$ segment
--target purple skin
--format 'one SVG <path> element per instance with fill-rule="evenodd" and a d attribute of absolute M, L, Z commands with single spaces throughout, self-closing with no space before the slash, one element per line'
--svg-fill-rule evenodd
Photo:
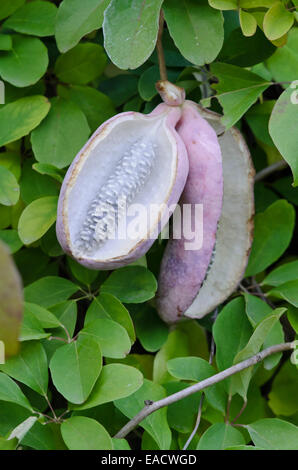
<path fill-rule="evenodd" d="M 158 284 L 157 303 L 157 309 L 162 319 L 168 323 L 174 323 L 181 319 L 184 313 L 194 300 L 206 276 L 207 270 L 211 260 L 216 240 L 217 225 L 221 215 L 223 194 L 222 155 L 216 134 L 210 125 L 199 114 L 194 103 L 186 101 L 183 106 L 183 113 L 178 125 L 177 130 L 187 149 L 189 161 L 189 175 L 179 204 L 203 204 L 203 244 L 201 248 L 194 250 L 185 250 L 185 243 L 193 241 L 182 238 L 169 240 L 162 261 Z M 195 215 L 192 209 L 191 217 L 193 230 Z"/>
<path fill-rule="evenodd" d="M 94 260 L 82 257 L 79 258 L 73 255 L 71 248 L 70 238 L 67 221 L 67 217 L 65 205 L 65 199 L 69 183 L 76 178 L 77 168 L 77 164 L 88 157 L 88 149 L 93 139 L 102 133 L 104 134 L 109 133 L 109 125 L 119 118 L 118 117 L 137 115 L 139 113 L 131 112 L 127 112 L 115 116 L 107 121 L 98 128 L 72 162 L 65 176 L 59 197 L 57 213 L 56 231 L 58 240 L 64 251 L 78 262 L 89 269 L 102 270 L 107 270 L 119 268 L 127 265 L 135 261 L 144 255 L 154 243 L 155 239 L 150 238 L 140 241 L 136 247 L 124 256 L 119 257 L 108 260 Z M 155 108 L 150 115 L 155 115 L 162 114 L 165 110 L 169 111 L 166 123 L 176 142 L 177 156 L 177 166 L 176 177 L 167 201 L 164 201 L 168 207 L 178 202 L 186 182 L 189 166 L 185 145 L 175 129 L 175 127 L 181 116 L 181 110 L 178 108 L 171 108 L 163 103 Z M 159 221 L 158 234 L 168 221 L 168 217 L 162 215 L 161 220 Z"/>

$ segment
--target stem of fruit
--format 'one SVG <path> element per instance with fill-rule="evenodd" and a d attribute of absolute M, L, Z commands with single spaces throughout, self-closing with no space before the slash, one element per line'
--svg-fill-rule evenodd
<path fill-rule="evenodd" d="M 273 354 L 284 351 L 290 350 L 295 348 L 294 343 L 288 342 L 275 345 L 265 349 L 257 354 L 239 363 L 234 365 L 229 368 L 180 391 L 160 400 L 153 402 L 149 400 L 146 400 L 146 404 L 144 408 L 119 431 L 114 437 L 117 438 L 124 438 L 148 416 L 159 409 L 169 405 L 195 393 L 222 381 L 227 378 L 262 361 L 267 357 Z"/>
<path fill-rule="evenodd" d="M 160 79 L 163 80 L 167 80 L 167 75 L 165 59 L 164 52 L 162 44 L 162 38 L 164 22 L 164 15 L 162 10 L 160 11 L 159 24 L 159 28 L 156 46 L 160 75 Z"/>

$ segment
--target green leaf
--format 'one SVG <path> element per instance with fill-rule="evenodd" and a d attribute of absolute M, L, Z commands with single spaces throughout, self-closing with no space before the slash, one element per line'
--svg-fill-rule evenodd
<path fill-rule="evenodd" d="M 15 177 L 11 172 L 2 166 L 0 166 L 0 203 L 8 206 L 16 204 L 19 198 L 20 191 L 19 186 Z"/>
<path fill-rule="evenodd" d="M 56 22 L 56 30 L 55 34 L 58 48 L 61 52 L 65 52 L 77 45 L 81 38 L 92 31 L 101 27 L 103 20 L 103 15 L 104 11 L 108 5 L 110 0 L 84 0 L 83 4 L 81 0 L 63 0 L 59 6 Z"/>
<path fill-rule="evenodd" d="M 132 343 L 135 342 L 135 336 L 134 325 L 128 311 L 124 306 L 117 298 L 110 294 L 102 293 L 96 298 L 92 302 L 87 311 L 85 319 L 85 326 L 86 326 L 93 321 L 102 318 L 107 318 L 113 320 L 118 323 L 124 328 L 125 328 L 129 336 Z"/>
<path fill-rule="evenodd" d="M 269 123 L 269 132 L 276 146 L 287 162 L 290 166 L 292 170 L 294 178 L 294 186 L 298 186 L 298 162 L 296 153 L 298 141 L 295 124 L 295 120 L 297 115 L 297 93 L 290 87 L 280 95 L 274 107 Z"/>
<path fill-rule="evenodd" d="M 61 277 L 53 276 L 48 276 L 40 279 L 34 282 L 28 286 L 24 289 L 25 299 L 28 302 L 34 303 L 47 308 L 58 304 L 66 300 L 80 288 L 74 284 L 70 281 Z"/>
<path fill-rule="evenodd" d="M 8 51 L 12 49 L 12 38 L 10 35 L 6 34 L 0 34 L 0 51 Z"/>
<path fill-rule="evenodd" d="M 41 37 L 53 35 L 55 28 L 55 21 L 57 13 L 57 9 L 55 5 L 48 1 L 42 1 L 38 0 L 31 3 L 27 3 L 20 8 L 4 23 L 3 27 L 22 33 Z"/>
<path fill-rule="evenodd" d="M 1 0 L 0 9 L 0 20 L 1 20 L 9 16 L 10 15 L 25 3 L 26 0 Z"/>
<path fill-rule="evenodd" d="M 102 74 L 106 64 L 106 56 L 102 47 L 98 44 L 86 42 L 79 44 L 67 52 L 59 56 L 55 65 L 55 72 L 57 76 L 62 82 L 77 85 L 85 85 L 101 75 Z"/>
<path fill-rule="evenodd" d="M 26 97 L 4 106 L 0 110 L 0 119 L 1 123 L 0 136 L 0 147 L 21 138 L 29 133 L 33 129 L 38 126 L 47 114 L 50 108 L 50 104 L 46 98 L 42 96 L 32 96 Z"/>
<path fill-rule="evenodd" d="M 101 424 L 93 419 L 81 416 L 75 416 L 64 421 L 61 426 L 61 430 L 62 436 L 67 446 L 71 450 L 113 450 L 113 445 L 112 440 L 109 434 Z"/>
<path fill-rule="evenodd" d="M 144 401 L 149 400 L 156 401 L 165 398 L 166 394 L 164 388 L 157 384 L 145 379 L 142 387 L 138 389 L 135 393 L 126 398 L 123 398 L 114 402 L 116 407 L 126 416 L 131 419 L 142 409 L 144 408 Z M 171 432 L 167 422 L 167 415 L 166 408 L 161 408 L 149 416 L 140 423 L 141 428 L 142 427 L 151 435 L 158 445 L 160 449 L 165 450 L 170 449 L 171 439 Z"/>
<path fill-rule="evenodd" d="M 16 152 L 1 152 L 0 157 L 0 166 L 5 168 L 11 172 L 15 177 L 17 181 L 20 179 L 21 173 L 21 160 L 20 155 Z"/>
<path fill-rule="evenodd" d="M 53 382 L 57 390 L 68 400 L 73 403 L 79 404 L 84 402 L 89 395 L 102 369 L 102 359 L 100 347 L 98 342 L 89 337 L 85 337 L 80 334 L 77 340 L 70 343 L 57 349 L 50 362 L 50 368 Z"/>
<path fill-rule="evenodd" d="M 63 173 L 54 166 L 50 164 L 38 163 L 33 163 L 32 168 L 40 174 L 43 175 L 47 175 L 53 178 L 60 183 L 62 183 L 64 178 L 63 177 Z"/>
<path fill-rule="evenodd" d="M 37 450 L 67 450 L 62 438 L 59 424 L 51 423 L 43 424 L 38 421 L 37 420 L 22 439 L 21 442 L 22 445 L 30 447 Z"/>
<path fill-rule="evenodd" d="M 7 440 L 2 437 L 0 437 L 0 450 L 16 450 L 16 448 L 18 445 L 18 439 L 16 438 Z"/>
<path fill-rule="evenodd" d="M 157 289 L 157 283 L 155 278 L 151 272 L 144 267 L 138 266 L 129 266 L 113 272 L 103 284 L 100 291 L 104 293 L 109 293 L 113 295 L 123 302 L 128 303 L 141 303 L 153 298 Z"/>
<path fill-rule="evenodd" d="M 17 230 L 11 229 L 7 230 L 0 230 L 0 240 L 2 240 L 9 248 L 11 254 L 15 253 L 16 252 L 21 248 L 23 244 L 19 238 Z"/>
<path fill-rule="evenodd" d="M 32 408 L 28 400 L 19 387 L 9 376 L 3 373 L 0 373 L 0 400 L 2 401 L 14 403 L 23 407 L 31 411 Z"/>
<path fill-rule="evenodd" d="M 169 360 L 167 364 L 168 369 L 171 375 L 177 378 L 185 380 L 191 380 L 199 382 L 217 373 L 215 370 L 208 362 L 201 358 L 195 357 L 184 357 L 182 358 L 177 358 Z M 205 389 L 204 391 L 207 400 L 212 407 L 224 413 L 226 408 L 226 394 L 222 383 L 219 383 Z"/>
<path fill-rule="evenodd" d="M 288 302 L 293 305 L 297 308 L 298 306 L 298 280 L 293 280 L 295 281 L 289 281 L 284 284 L 278 286 L 268 292 L 267 295 L 271 295 L 277 298 L 286 300 Z"/>
<path fill-rule="evenodd" d="M 33 303 L 27 302 L 24 303 L 25 309 L 25 313 L 28 312 L 36 318 L 40 324 L 42 328 L 56 328 L 61 326 L 61 323 L 54 314 L 42 307 Z"/>
<path fill-rule="evenodd" d="M 296 260 L 291 262 L 283 264 L 272 271 L 268 274 L 261 284 L 264 285 L 274 286 L 278 286 L 287 282 L 290 281 L 298 280 L 298 260 Z"/>
<path fill-rule="evenodd" d="M 248 67 L 256 64 L 263 69 L 267 70 L 262 62 L 272 55 L 276 49 L 272 43 L 265 37 L 262 31 L 258 28 L 253 36 L 244 36 L 240 27 L 239 27 L 230 31 L 225 39 L 223 47 L 219 55 L 218 60 L 221 62 L 228 63 L 242 67 Z M 268 73 L 264 76 L 256 71 L 252 70 L 251 71 L 263 77 L 266 81 L 272 78 L 269 72 L 269 78 Z"/>
<path fill-rule="evenodd" d="M 229 10 L 234 9 L 236 10 L 238 6 L 238 1 L 236 0 L 208 0 L 209 4 L 214 8 L 221 10 Z"/>
<path fill-rule="evenodd" d="M 298 427 L 288 422 L 275 418 L 266 418 L 246 426 L 253 442 L 257 446 L 267 450 L 298 450 Z"/>
<path fill-rule="evenodd" d="M 260 350 L 268 335 L 281 316 L 287 309 L 280 308 L 275 310 L 259 323 L 247 344 L 234 358 L 234 365 L 258 353 Z M 254 367 L 252 366 L 232 376 L 231 381 L 231 394 L 239 393 L 246 401 L 248 388 Z"/>
<path fill-rule="evenodd" d="M 278 0 L 239 0 L 239 6 L 243 8 L 255 8 L 266 7 L 270 7 Z"/>
<path fill-rule="evenodd" d="M 269 396 L 269 400 L 268 404 L 274 413 L 277 415 L 291 416 L 298 411 L 298 398 L 297 394 L 298 384 L 298 378 L 297 367 L 288 360 L 283 365 L 274 379 Z"/>
<path fill-rule="evenodd" d="M 112 438 L 113 446 L 114 450 L 131 450 L 131 448 L 129 445 L 129 444 L 126 439 Z"/>
<path fill-rule="evenodd" d="M 254 328 L 267 316 L 273 311 L 270 306 L 265 302 L 259 298 L 250 294 L 244 294 L 245 299 L 246 303 L 246 312 L 249 319 L 251 323 Z M 266 338 L 264 342 L 264 349 L 273 345 L 281 343 L 284 341 L 284 335 L 282 326 L 280 322 L 277 322 L 272 328 Z M 278 353 L 280 354 L 275 354 L 268 357 L 263 362 L 265 369 L 271 369 L 277 365 L 282 357 L 282 353 Z"/>
<path fill-rule="evenodd" d="M 5 352 L 5 357 L 8 357 L 17 353 L 19 345 L 18 338 L 22 319 L 23 303 L 23 296 L 21 279 L 13 261 L 6 246 L 0 241 L 0 297 L 1 301 L 0 306 L 0 337 L 1 357 Z M 5 349 L 3 352 L 3 345 Z"/>
<path fill-rule="evenodd" d="M 239 15 L 240 23 L 242 31 L 244 35 L 249 37 L 254 35 L 256 31 L 257 27 L 257 22 L 254 16 L 251 14 L 241 9 L 240 8 Z"/>
<path fill-rule="evenodd" d="M 103 28 L 105 44 L 105 48 L 112 62 L 122 69 L 135 69 L 144 63 L 149 57 L 154 49 L 158 32 L 158 21 L 162 0 L 152 0 L 151 2 L 144 4 L 143 0 L 122 0 L 120 9 L 118 0 L 112 0 L 105 12 Z"/>
<path fill-rule="evenodd" d="M 167 417 L 170 428 L 180 433 L 186 434 L 187 433 L 191 433 L 194 427 L 198 412 L 200 401 L 202 394 L 198 392 L 171 404 L 167 408 Z M 181 391 L 189 387 L 190 384 L 185 382 L 179 382 L 168 382 L 163 385 L 166 390 L 168 396 Z M 149 449 L 153 449 L 150 446 Z"/>
<path fill-rule="evenodd" d="M 220 312 L 213 326 L 213 334 L 216 346 L 217 347 L 216 360 L 219 370 L 223 370 L 231 366 L 237 353 L 244 348 L 252 334 L 253 330 L 246 316 L 244 302 L 243 298 L 236 298 L 228 303 Z"/>
<path fill-rule="evenodd" d="M 294 18 L 293 14 L 286 9 L 284 5 L 280 2 L 275 2 L 271 7 L 266 13 L 264 19 L 263 26 L 265 35 L 272 41 L 276 40 L 280 38 L 289 31 L 292 26 L 294 22 Z"/>
<path fill-rule="evenodd" d="M 89 323 L 81 330 L 80 335 L 86 335 L 87 339 L 92 338 L 99 342 L 103 356 L 114 358 L 123 358 L 130 352 L 131 344 L 127 331 L 119 324 L 107 318 L 102 318 L 97 320 L 96 320 Z"/>
<path fill-rule="evenodd" d="M 287 316 L 290 323 L 295 332 L 298 333 L 298 309 L 290 305 L 289 304 L 288 309 Z"/>
<path fill-rule="evenodd" d="M 293 206 L 284 200 L 278 200 L 270 206 L 262 213 L 257 214 L 255 218 L 255 224 L 254 239 L 248 264 L 245 275 L 250 276 L 254 275 L 264 270 L 279 258 L 287 248 L 291 240 L 293 232 L 295 220 L 295 212 Z"/>
<path fill-rule="evenodd" d="M 143 385 L 143 375 L 136 368 L 122 364 L 113 363 L 104 366 L 99 378 L 95 384 L 93 389 L 86 402 L 78 406 L 72 406 L 72 409 L 80 410 L 92 408 L 99 405 L 132 395 L 135 392 Z"/>
<path fill-rule="evenodd" d="M 167 364 L 168 360 L 178 357 L 195 356 L 199 356 L 204 358 L 208 358 L 208 352 L 205 333 L 202 327 L 195 321 L 189 321 L 185 322 L 181 322 L 178 326 L 169 333 L 167 340 L 156 354 L 154 359 L 153 376 L 154 381 L 160 383 L 168 382 L 175 379 L 168 373 Z"/>
<path fill-rule="evenodd" d="M 98 275 L 98 272 L 84 267 L 73 259 L 69 257 L 67 259 L 67 263 L 73 276 L 79 281 L 84 284 L 88 286 L 89 286 L 94 282 Z"/>
<path fill-rule="evenodd" d="M 47 392 L 48 382 L 48 367 L 46 354 L 40 342 L 34 341 L 26 342 L 22 344 L 21 349 L 18 356 L 8 359 L 5 364 L 0 365 L 1 370 L 13 378 L 25 384 L 41 395 L 45 396 Z"/>
<path fill-rule="evenodd" d="M 107 96 L 94 88 L 86 86 L 74 85 L 68 87 L 60 86 L 58 93 L 63 97 L 72 101 L 82 110 L 86 117 L 92 133 L 104 122 L 113 116 L 116 112 L 111 99 Z"/>
<path fill-rule="evenodd" d="M 255 136 L 258 139 L 267 145 L 274 146 L 273 142 L 269 134 L 268 126 L 271 113 L 275 104 L 275 100 L 269 100 L 262 103 L 258 103 L 251 108 L 246 114 L 245 117 Z"/>
<path fill-rule="evenodd" d="M 37 38 L 21 36 L 22 35 L 12 35 L 13 45 L 12 50 L 1 54 L 0 59 L 0 76 L 6 81 L 17 87 L 25 87 L 36 83 L 46 72 L 48 65 L 48 56 L 47 49 L 41 40 Z"/>
<path fill-rule="evenodd" d="M 274 53 L 266 62 L 266 65 L 270 71 L 275 80 L 279 82 L 282 81 L 293 81 L 297 79 L 298 59 L 298 27 L 292 28 L 288 35 L 288 40 L 286 44 L 282 47 L 278 47 Z"/>
<path fill-rule="evenodd" d="M 41 175 L 32 169 L 32 164 L 35 159 L 29 159 L 24 162 L 22 169 L 22 174 L 20 182 L 21 196 L 22 201 L 27 205 L 37 199 L 47 196 L 58 196 L 59 192 L 59 185 L 53 179 L 46 176 Z"/>
<path fill-rule="evenodd" d="M 27 309 L 25 309 L 23 321 L 20 335 L 19 340 L 22 341 L 26 341 L 42 339 L 50 336 L 50 333 L 46 333 L 42 327 L 42 326 L 34 314 L 33 314 Z"/>
<path fill-rule="evenodd" d="M 137 336 L 143 347 L 146 351 L 153 352 L 158 351 L 163 345 L 166 341 L 169 333 L 169 330 L 166 324 L 161 320 L 156 311 L 156 310 L 147 304 L 138 309 L 134 316 L 134 320 L 136 331 Z"/>
<path fill-rule="evenodd" d="M 86 117 L 80 109 L 72 102 L 59 98 L 53 98 L 51 101 L 51 109 L 47 117 L 38 128 L 33 131 L 31 138 L 32 146 L 35 157 L 40 163 L 49 164 L 61 169 L 70 164 L 78 152 L 86 142 L 89 136 L 90 132 Z"/>
<path fill-rule="evenodd" d="M 197 450 L 222 450 L 228 447 L 236 445 L 241 445 L 246 443 L 240 431 L 228 424 L 222 423 L 216 423 L 209 427 L 204 433 L 201 438 L 197 447 Z"/>
<path fill-rule="evenodd" d="M 221 63 L 213 63 L 210 67 L 212 74 L 218 78 L 219 83 L 212 86 L 218 91 L 216 96 L 224 110 L 224 116 L 222 119 L 222 123 L 228 128 L 234 125 L 254 103 L 262 92 L 263 94 L 270 84 L 262 79 L 261 77 L 247 70 L 241 68 L 234 65 Z"/>
<path fill-rule="evenodd" d="M 56 220 L 58 196 L 48 196 L 36 200 L 29 204 L 22 213 L 18 225 L 18 230 L 19 236 L 23 243 L 28 245 L 41 238 L 48 230 Z"/>
<path fill-rule="evenodd" d="M 154 366 L 153 375 L 154 381 L 160 383 L 164 383 L 171 380 L 167 367 L 168 360 L 177 357 L 184 357 L 188 356 L 189 352 L 189 348 L 188 341 L 186 334 L 182 331 L 175 329 L 169 333 L 167 340 L 163 345 L 159 352 L 155 355 L 154 362 Z"/>
<path fill-rule="evenodd" d="M 203 65 L 214 61 L 221 49 L 224 40 L 223 17 L 221 13 L 215 10 L 209 6 L 207 0 L 201 0 L 197 1 L 189 0 L 179 1 L 181 0 L 166 0 L 163 6 L 165 17 L 169 31 L 177 47 L 185 58 L 194 64 L 199 65 Z"/>

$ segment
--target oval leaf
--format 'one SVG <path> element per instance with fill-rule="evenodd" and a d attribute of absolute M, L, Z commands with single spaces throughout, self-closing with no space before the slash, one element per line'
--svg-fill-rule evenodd
<path fill-rule="evenodd" d="M 56 220 L 57 207 L 58 197 L 54 196 L 49 196 L 35 200 L 30 204 L 28 205 L 22 213 L 18 225 L 18 230 L 19 236 L 23 243 L 28 245 L 41 238 L 48 230 Z"/>

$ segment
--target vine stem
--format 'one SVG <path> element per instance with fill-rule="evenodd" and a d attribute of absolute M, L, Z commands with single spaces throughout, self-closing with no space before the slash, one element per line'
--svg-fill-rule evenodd
<path fill-rule="evenodd" d="M 262 180 L 268 176 L 276 171 L 282 170 L 283 169 L 287 167 L 287 162 L 286 162 L 283 160 L 281 160 L 265 168 L 256 174 L 255 178 L 255 182 L 261 181 Z"/>
<path fill-rule="evenodd" d="M 169 405 L 217 383 L 222 381 L 227 378 L 262 361 L 267 357 L 278 352 L 294 349 L 294 343 L 289 342 L 287 343 L 283 343 L 269 347 L 255 355 L 239 363 L 234 365 L 229 368 L 214 375 L 167 397 L 152 403 L 152 400 L 147 400 L 144 408 L 121 429 L 114 437 L 117 438 L 123 438 L 126 436 L 144 420 L 148 416 L 159 409 Z"/>
<path fill-rule="evenodd" d="M 165 59 L 164 52 L 162 44 L 162 38 L 164 23 L 164 15 L 162 10 L 160 11 L 159 22 L 159 27 L 157 40 L 156 47 L 158 59 L 160 78 L 162 80 L 167 80 L 167 75 Z"/>

